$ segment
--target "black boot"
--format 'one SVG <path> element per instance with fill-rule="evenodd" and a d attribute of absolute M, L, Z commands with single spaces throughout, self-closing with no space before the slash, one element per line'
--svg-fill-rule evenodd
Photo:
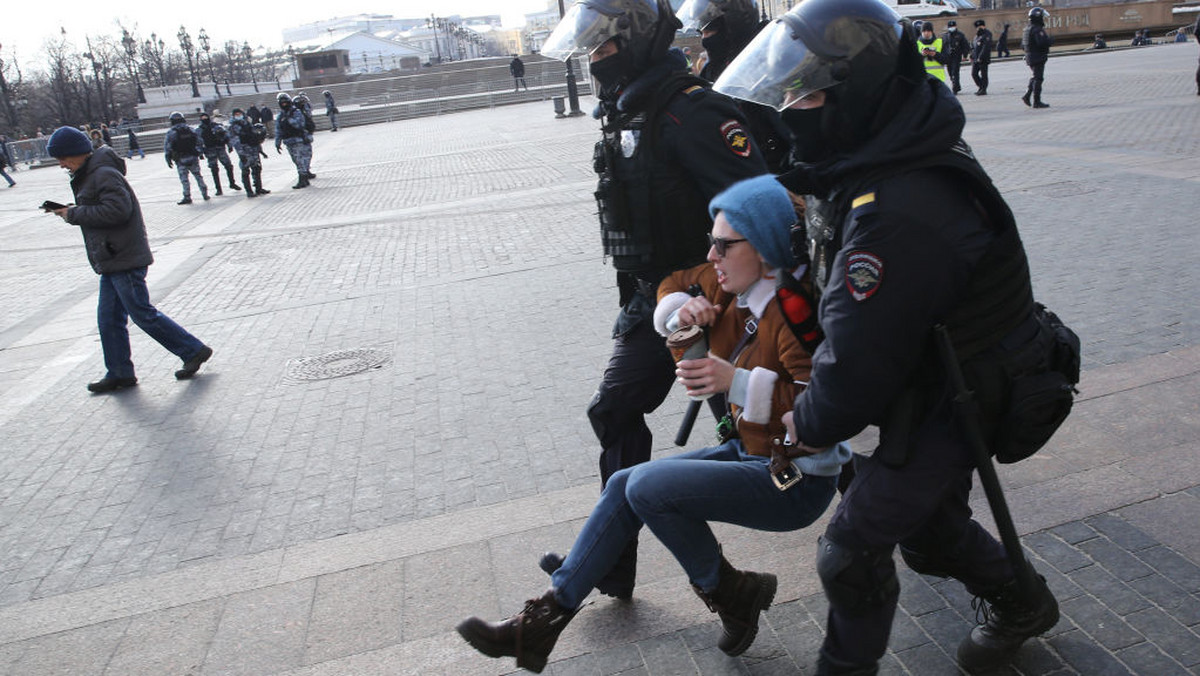
<path fill-rule="evenodd" d="M 632 599 L 634 573 L 627 573 L 622 561 L 618 562 L 611 571 L 598 581 L 595 588 L 602 594 L 625 601 Z M 545 552 L 539 560 L 538 566 L 550 576 L 563 565 L 565 557 L 555 552 Z"/>
<path fill-rule="evenodd" d="M 231 189 L 236 191 L 241 190 L 241 186 L 237 185 L 234 176 L 233 167 L 232 169 L 232 163 L 225 167 L 228 176 L 229 184 Z M 245 179 L 242 180 L 245 182 Z"/>
<path fill-rule="evenodd" d="M 490 623 L 476 617 L 467 618 L 455 628 L 470 645 L 489 657 L 515 656 L 517 666 L 538 673 L 545 668 L 548 658 L 560 635 L 577 611 L 562 608 L 554 598 L 553 590 L 549 590 L 540 598 L 529 600 L 521 612 L 500 622 Z"/>
<path fill-rule="evenodd" d="M 1045 103 L 1041 100 L 1042 88 L 1041 83 L 1035 83 L 1033 87 L 1033 108 L 1046 108 L 1050 107 L 1049 104 Z"/>
<path fill-rule="evenodd" d="M 1014 580 L 978 598 L 973 604 L 982 615 L 983 623 L 975 627 L 958 647 L 957 662 L 968 671 L 989 669 L 1003 663 L 1028 639 L 1048 631 L 1059 621 L 1059 610 L 1057 601 L 1046 585 L 1043 576 L 1037 575 L 1035 588 L 1028 599 Z"/>
<path fill-rule="evenodd" d="M 818 658 L 815 676 L 877 676 L 879 669 L 878 664 L 865 665 L 852 665 L 844 663 L 829 657 L 822 651 Z"/>
<path fill-rule="evenodd" d="M 256 195 L 262 195 L 269 194 L 271 191 L 262 188 L 261 166 L 257 166 L 253 168 L 253 179 Z"/>
<path fill-rule="evenodd" d="M 1031 79 L 1028 85 L 1026 93 L 1020 98 L 1026 106 L 1032 106 L 1030 99 L 1032 95 L 1034 86 L 1034 81 Z"/>
<path fill-rule="evenodd" d="M 291 188 L 295 189 L 299 189 L 308 187 L 310 185 L 307 177 L 304 173 L 299 174 L 298 183 Z"/>
<path fill-rule="evenodd" d="M 251 173 L 249 168 L 243 168 L 241 172 L 243 184 L 245 190 L 248 198 L 252 198 L 257 195 L 251 185 Z"/>
<path fill-rule="evenodd" d="M 777 579 L 773 574 L 738 571 L 722 555 L 717 589 L 709 594 L 694 585 L 693 589 L 711 611 L 717 613 L 723 625 L 723 631 L 717 646 L 729 656 L 741 655 L 753 642 L 757 634 L 759 614 L 768 608 L 773 600 L 777 589 Z"/>
<path fill-rule="evenodd" d="M 220 174 L 218 169 L 215 167 L 211 169 L 211 174 L 214 182 L 215 188 L 215 195 L 219 196 L 223 195 L 222 186 L 220 178 Z"/>

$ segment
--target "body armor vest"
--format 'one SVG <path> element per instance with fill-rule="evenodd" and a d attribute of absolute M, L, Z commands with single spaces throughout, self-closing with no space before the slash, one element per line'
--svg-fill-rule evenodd
<path fill-rule="evenodd" d="M 647 108 L 635 114 L 617 114 L 605 118 L 602 140 L 595 147 L 594 166 L 599 178 L 596 194 L 604 256 L 612 258 L 615 269 L 656 283 L 665 273 L 703 263 L 709 247 L 706 237 L 711 225 L 706 202 L 694 186 L 685 168 L 663 158 L 657 133 L 661 110 L 682 88 L 704 82 L 690 76 L 677 76 L 665 81 Z"/>

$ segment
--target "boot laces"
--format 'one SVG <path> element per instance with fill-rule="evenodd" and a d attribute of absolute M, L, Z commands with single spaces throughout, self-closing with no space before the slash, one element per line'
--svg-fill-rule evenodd
<path fill-rule="evenodd" d="M 977 624 L 983 625 L 989 623 L 993 613 L 993 609 L 985 597 L 981 596 L 975 596 L 971 602 L 971 607 L 975 612 L 975 620 Z"/>

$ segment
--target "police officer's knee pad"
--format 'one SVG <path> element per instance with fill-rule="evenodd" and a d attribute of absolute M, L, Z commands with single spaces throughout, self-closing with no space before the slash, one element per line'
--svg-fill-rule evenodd
<path fill-rule="evenodd" d="M 858 549 L 844 546 L 829 538 L 828 533 L 820 538 L 817 562 L 817 570 L 831 607 L 848 615 L 860 615 L 894 603 L 899 595 L 899 585 L 891 555 L 891 548 L 871 549 Z"/>
<path fill-rule="evenodd" d="M 925 553 L 900 545 L 899 547 L 901 555 L 906 565 L 916 573 L 944 578 L 954 577 L 959 566 L 954 558 L 934 553 Z"/>

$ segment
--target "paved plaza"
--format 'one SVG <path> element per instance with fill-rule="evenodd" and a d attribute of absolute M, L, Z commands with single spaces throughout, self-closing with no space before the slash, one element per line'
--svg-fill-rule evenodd
<path fill-rule="evenodd" d="M 478 656 L 452 629 L 467 615 L 503 618 L 547 586 L 535 563 L 543 550 L 567 548 L 598 495 L 598 448 L 584 411 L 609 353 L 617 297 L 613 272 L 600 254 L 590 159 L 599 124 L 590 118 L 556 119 L 548 101 L 317 134 L 311 188 L 298 191 L 286 153 L 263 161 L 268 196 L 250 201 L 239 192 L 180 207 L 178 179 L 157 154 L 129 161 L 129 178 L 141 200 L 156 258 L 148 282 L 156 305 L 216 350 L 193 381 L 174 380 L 179 361 L 135 328 L 131 330 L 140 386 L 111 395 L 90 396 L 84 385 L 104 374 L 94 317 L 97 286 L 77 229 L 35 209 L 44 200 L 71 201 L 66 174 L 58 169 L 22 170 L 0 200 L 0 674 L 210 675 L 505 674 L 515 663 Z M 1017 60 L 994 64 L 988 97 L 961 96 L 968 118 L 966 137 L 1014 208 L 1029 253 L 1036 295 L 1076 329 L 1084 341 L 1084 374 L 1074 415 L 1041 454 L 1000 470 L 1024 545 L 1060 600 L 1064 617 L 1047 637 L 1028 643 L 1006 675 L 1200 674 L 1200 251 L 1200 97 L 1195 96 L 1196 43 L 1052 58 L 1047 68 L 1044 111 L 1020 104 L 1029 71 Z M 564 633 L 546 674 L 812 674 L 823 626 L 824 601 L 813 563 L 822 523 L 785 535 L 716 527 L 734 566 L 778 573 L 781 587 L 754 646 L 738 659 L 716 649 L 718 625 L 663 547 L 646 535 L 634 602 L 595 597 Z M 960 584 L 914 575 L 902 567 L 902 604 L 882 674 L 959 674 L 950 656 L 976 616 Z M 658 455 L 667 455 L 687 400 L 677 391 L 651 419 Z M 712 438 L 702 419 L 690 447 Z M 854 445 L 869 452 L 869 432 Z"/>

